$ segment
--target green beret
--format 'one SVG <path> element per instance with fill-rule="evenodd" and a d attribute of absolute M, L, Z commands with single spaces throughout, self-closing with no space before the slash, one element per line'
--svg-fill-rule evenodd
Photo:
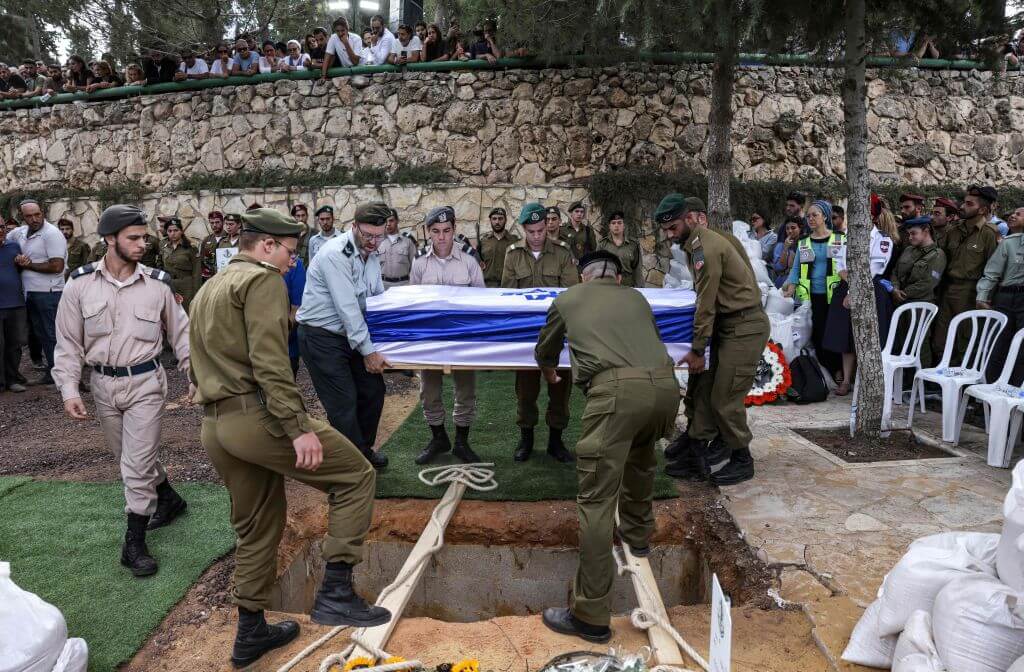
<path fill-rule="evenodd" d="M 146 226 L 146 217 L 144 212 L 135 206 L 118 204 L 106 208 L 100 216 L 98 224 L 98 232 L 99 236 L 114 235 L 123 229 L 130 226 Z"/>
<path fill-rule="evenodd" d="M 427 215 L 425 219 L 425 226 L 429 227 L 436 223 L 455 223 L 455 210 L 450 206 L 446 205 L 432 209 Z"/>
<path fill-rule="evenodd" d="M 708 212 L 705 204 L 701 199 L 694 197 L 687 197 L 684 201 L 684 209 L 682 214 L 685 214 L 689 212 Z"/>
<path fill-rule="evenodd" d="M 243 232 L 262 233 L 274 236 L 299 236 L 303 231 L 303 226 L 290 216 L 271 208 L 256 208 L 241 215 Z"/>
<path fill-rule="evenodd" d="M 539 203 L 528 203 L 521 211 L 518 220 L 519 225 L 543 222 L 547 213 L 545 207 Z"/>
<path fill-rule="evenodd" d="M 392 216 L 392 209 L 383 202 L 372 202 L 359 205 L 356 209 L 354 219 L 355 223 L 362 223 L 374 226 L 381 226 L 385 224 L 387 219 Z"/>
<path fill-rule="evenodd" d="M 673 220 L 683 215 L 686 211 L 685 198 L 682 194 L 676 193 L 671 193 L 663 198 L 657 207 L 654 216 L 656 223 L 663 224 Z"/>

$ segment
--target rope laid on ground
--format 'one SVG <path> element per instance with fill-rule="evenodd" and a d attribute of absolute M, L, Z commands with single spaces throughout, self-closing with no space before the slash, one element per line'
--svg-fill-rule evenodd
<path fill-rule="evenodd" d="M 422 470 L 417 476 L 425 485 L 442 485 L 458 482 L 472 490 L 484 492 L 496 489 L 498 484 L 494 477 L 494 463 L 474 463 L 470 464 L 443 465 Z M 443 497 L 432 513 L 424 534 L 433 527 L 436 531 L 436 539 L 418 562 L 403 571 L 387 586 L 379 594 L 376 603 L 380 604 L 415 572 L 444 545 L 443 527 L 440 522 L 441 514 L 459 503 L 460 498 L 450 499 Z M 307 647 L 281 668 L 277 672 L 287 672 L 343 630 L 350 626 L 338 626 Z M 333 664 L 343 664 L 356 646 L 351 643 L 342 653 L 329 655 L 320 662 L 320 672 L 327 672 Z M 390 657 L 380 649 L 380 654 L 365 645 L 354 634 L 350 639 L 372 653 L 379 659 Z"/>

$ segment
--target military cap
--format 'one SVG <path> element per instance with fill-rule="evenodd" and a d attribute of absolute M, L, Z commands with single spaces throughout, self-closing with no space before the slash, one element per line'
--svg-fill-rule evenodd
<path fill-rule="evenodd" d="M 560 209 L 556 206 L 548 206 L 546 209 L 546 214 L 553 214 L 561 218 L 561 213 Z"/>
<path fill-rule="evenodd" d="M 952 199 L 945 197 L 939 197 L 935 199 L 934 205 L 938 207 L 943 207 L 949 210 L 959 212 L 960 206 L 957 202 Z"/>
<path fill-rule="evenodd" d="M 657 207 L 654 216 L 655 221 L 659 224 L 664 224 L 682 216 L 686 211 L 685 197 L 679 193 L 671 193 L 663 198 Z"/>
<path fill-rule="evenodd" d="M 157 218 L 159 222 L 161 222 L 165 228 L 170 225 L 175 225 L 181 228 L 181 221 L 179 217 L 175 216 L 158 216 Z"/>
<path fill-rule="evenodd" d="M 998 199 L 998 192 L 992 186 L 981 186 L 973 185 L 967 189 L 967 194 L 979 197 L 985 200 L 990 204 L 996 202 Z"/>
<path fill-rule="evenodd" d="M 583 272 L 585 268 L 593 264 L 602 262 L 614 264 L 617 274 L 622 275 L 622 265 L 620 259 L 614 254 L 606 250 L 598 250 L 584 255 L 579 259 L 579 271 Z"/>
<path fill-rule="evenodd" d="M 923 195 L 904 193 L 899 196 L 899 202 L 909 201 L 917 203 L 924 203 L 925 199 Z"/>
<path fill-rule="evenodd" d="M 229 220 L 240 223 L 241 221 L 241 215 L 234 213 L 228 213 L 224 215 L 225 222 Z"/>
<path fill-rule="evenodd" d="M 544 221 L 546 210 L 540 203 L 529 203 L 523 207 L 518 218 L 518 223 L 521 225 L 536 223 Z"/>
<path fill-rule="evenodd" d="M 568 211 L 571 212 L 577 209 L 586 209 L 586 207 L 582 201 L 576 201 L 569 205 Z"/>
<path fill-rule="evenodd" d="M 902 221 L 902 228 L 907 229 L 914 227 L 927 228 L 931 228 L 932 221 L 930 216 L 921 216 Z"/>
<path fill-rule="evenodd" d="M 507 216 L 506 210 L 501 207 L 496 207 L 491 210 L 488 217 L 492 217 L 496 215 Z"/>
<path fill-rule="evenodd" d="M 130 226 L 146 226 L 146 217 L 144 212 L 136 206 L 118 204 L 106 208 L 100 216 L 97 231 L 100 236 L 114 235 L 123 229 Z"/>
<path fill-rule="evenodd" d="M 374 226 L 379 226 L 384 225 L 387 219 L 392 216 L 392 209 L 383 202 L 372 202 L 359 205 L 356 209 L 354 217 L 354 222 L 368 224 Z"/>
<path fill-rule="evenodd" d="M 291 206 L 290 210 L 290 214 L 294 217 L 297 210 L 300 209 L 308 213 L 308 207 L 303 203 L 296 203 Z"/>
<path fill-rule="evenodd" d="M 610 222 L 616 219 L 620 219 L 625 220 L 624 212 L 620 210 L 616 210 L 609 213 L 606 221 Z"/>
<path fill-rule="evenodd" d="M 436 223 L 455 223 L 455 210 L 450 206 L 446 205 L 434 208 L 427 214 L 424 223 L 427 228 Z"/>
<path fill-rule="evenodd" d="M 696 197 L 687 197 L 684 201 L 684 206 L 683 214 L 690 212 L 707 212 L 707 208 L 704 202 L 700 199 Z"/>
<path fill-rule="evenodd" d="M 248 211 L 241 216 L 243 232 L 260 233 L 276 236 L 299 236 L 303 231 L 303 226 L 292 217 L 272 208 L 260 208 Z"/>
<path fill-rule="evenodd" d="M 315 214 L 317 216 L 324 212 L 330 213 L 333 217 L 334 211 L 333 206 L 327 205 L 323 205 L 316 209 Z"/>

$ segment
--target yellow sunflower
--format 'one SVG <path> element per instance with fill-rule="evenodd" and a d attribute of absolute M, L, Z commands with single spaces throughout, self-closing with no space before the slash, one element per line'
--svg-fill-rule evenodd
<path fill-rule="evenodd" d="M 392 656 L 382 661 L 382 664 L 390 664 L 406 662 L 406 659 L 399 656 Z"/>
<path fill-rule="evenodd" d="M 373 658 L 365 657 L 355 657 L 346 662 L 342 672 L 351 672 L 358 669 L 371 667 L 375 666 L 376 662 Z"/>
<path fill-rule="evenodd" d="M 465 659 L 453 665 L 452 672 L 479 672 L 479 663 L 477 659 Z"/>

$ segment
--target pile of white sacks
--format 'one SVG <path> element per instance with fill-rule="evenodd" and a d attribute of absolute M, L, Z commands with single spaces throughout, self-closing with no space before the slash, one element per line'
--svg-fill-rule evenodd
<path fill-rule="evenodd" d="M 771 280 L 766 263 L 762 257 L 762 249 L 759 242 L 749 237 L 749 225 L 739 220 L 733 222 L 733 235 L 743 244 L 751 263 L 762 294 L 762 302 L 771 323 L 771 339 L 782 347 L 788 362 L 799 355 L 801 349 L 810 347 L 811 327 L 810 302 L 805 302 L 795 309 L 793 300 L 783 296 L 781 291 L 775 287 Z M 663 287 L 668 288 L 693 289 L 693 280 L 686 262 L 685 253 L 674 243 L 671 248 L 672 256 L 668 272 L 665 277 Z"/>
<path fill-rule="evenodd" d="M 883 581 L 876 600 L 869 606 L 856 626 L 842 658 L 849 662 L 901 672 L 1024 672 L 1024 460 L 1014 468 L 1012 486 L 1004 502 L 1004 526 L 1001 534 L 945 533 L 917 539 Z"/>
<path fill-rule="evenodd" d="M 36 595 L 22 589 L 13 582 L 10 575 L 10 563 L 0 561 L 0 672 L 85 672 L 88 664 L 88 648 L 86 642 L 79 638 L 69 638 L 65 618 L 58 608 L 44 601 Z"/>

